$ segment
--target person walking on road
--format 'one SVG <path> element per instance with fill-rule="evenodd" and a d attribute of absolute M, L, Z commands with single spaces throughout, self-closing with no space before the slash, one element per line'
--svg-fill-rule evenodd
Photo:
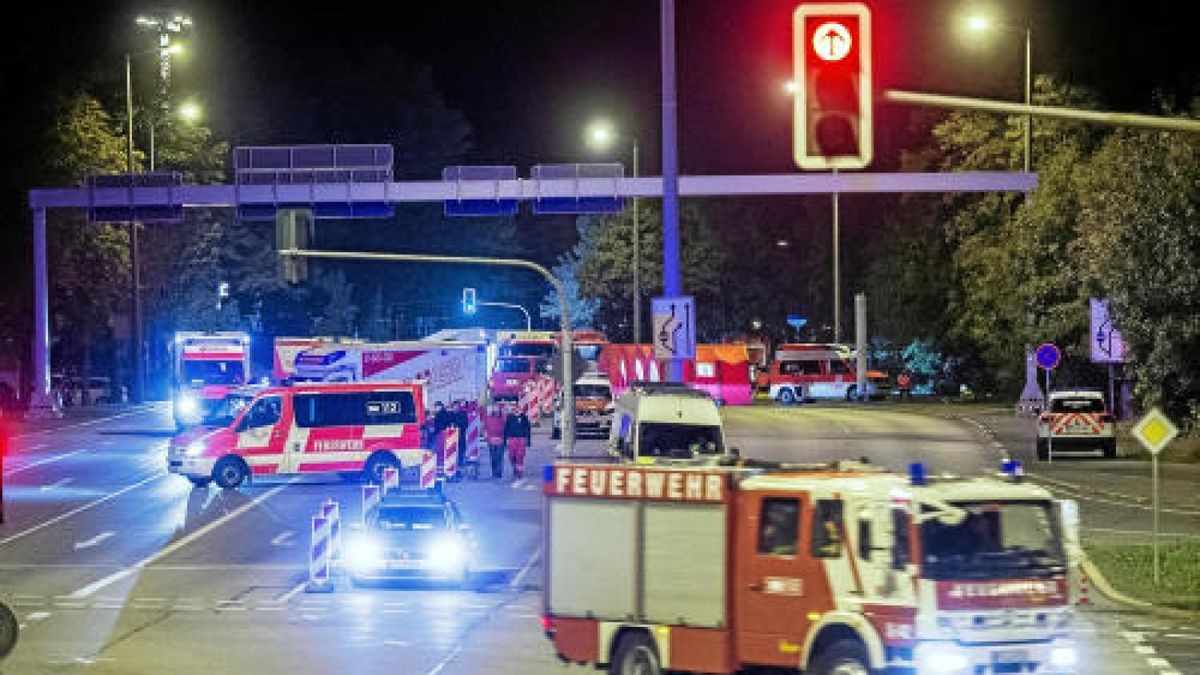
<path fill-rule="evenodd" d="M 497 479 L 502 478 L 505 446 L 504 445 L 505 437 L 506 417 L 500 406 L 491 404 L 488 408 L 484 422 L 491 464 L 492 477 Z"/>
<path fill-rule="evenodd" d="M 523 408 L 518 408 L 515 413 L 510 413 L 507 418 L 504 430 L 504 440 L 513 469 L 514 478 L 519 479 L 524 477 L 524 464 L 526 449 L 531 443 L 531 424 Z"/>
<path fill-rule="evenodd" d="M 911 389 L 912 383 L 911 376 L 908 370 L 903 370 L 897 377 L 897 386 L 899 390 L 900 398 L 903 400 L 911 398 Z"/>

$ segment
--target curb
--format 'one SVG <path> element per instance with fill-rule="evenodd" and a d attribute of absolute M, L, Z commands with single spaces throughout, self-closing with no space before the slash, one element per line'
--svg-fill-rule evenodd
<path fill-rule="evenodd" d="M 1080 562 L 1081 567 L 1095 588 L 1109 600 L 1118 604 L 1168 617 L 1194 620 L 1200 617 L 1200 612 L 1166 607 L 1130 597 L 1116 590 L 1102 574 L 1098 567 L 1084 554 Z"/>

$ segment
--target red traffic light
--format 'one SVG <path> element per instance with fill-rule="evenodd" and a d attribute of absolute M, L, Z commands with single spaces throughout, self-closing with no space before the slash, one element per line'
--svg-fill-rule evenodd
<path fill-rule="evenodd" d="M 794 14 L 794 46 L 796 93 L 794 116 L 794 155 L 797 165 L 804 169 L 859 169 L 869 165 L 873 156 L 873 99 L 872 95 L 870 14 L 865 4 L 853 3 L 801 4 Z"/>

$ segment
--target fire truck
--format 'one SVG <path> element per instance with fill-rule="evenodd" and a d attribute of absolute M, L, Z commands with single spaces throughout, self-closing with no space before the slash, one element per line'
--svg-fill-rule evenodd
<path fill-rule="evenodd" d="M 487 351 L 484 343 L 415 341 L 380 343 L 328 343 L 300 351 L 294 358 L 292 376 L 293 382 L 403 382 L 421 380 L 425 382 L 425 401 L 431 406 L 439 402 L 447 404 L 457 400 L 481 401 L 486 393 Z"/>
<path fill-rule="evenodd" d="M 675 672 L 732 673 L 748 667 L 785 668 L 823 675 L 905 669 L 919 673 L 1071 673 L 1076 669 L 1068 572 L 1078 554 L 1077 515 L 1071 502 L 1056 502 L 1044 488 L 1021 481 L 1019 465 L 1008 462 L 1008 477 L 933 478 L 917 463 L 908 477 L 852 461 L 813 466 L 743 463 L 739 466 L 649 466 L 558 463 L 544 468 L 546 566 L 542 627 L 561 661 L 606 667 L 618 674 Z"/>
<path fill-rule="evenodd" d="M 181 429 L 199 423 L 213 406 L 219 405 L 231 391 L 248 383 L 250 368 L 250 337 L 245 332 L 177 332 L 171 346 L 172 371 L 171 376 L 173 415 L 177 428 Z"/>
<path fill-rule="evenodd" d="M 757 375 L 758 389 L 767 391 L 770 398 L 786 405 L 820 399 L 840 399 L 853 400 L 859 396 L 854 352 L 848 345 L 830 344 L 780 344 L 769 369 Z M 885 398 L 890 388 L 887 373 L 869 369 L 866 374 L 867 386 L 866 398 L 874 399 Z"/>

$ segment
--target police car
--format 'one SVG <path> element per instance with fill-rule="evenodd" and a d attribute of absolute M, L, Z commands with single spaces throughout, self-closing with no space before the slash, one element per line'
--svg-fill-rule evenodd
<path fill-rule="evenodd" d="M 1039 459 L 1048 459 L 1051 452 L 1084 450 L 1099 451 L 1107 458 L 1116 457 L 1115 426 L 1114 416 L 1107 409 L 1103 393 L 1091 390 L 1052 391 L 1046 408 L 1040 416 L 1038 422 L 1037 453 Z"/>
<path fill-rule="evenodd" d="M 441 493 L 427 494 L 400 494 L 387 498 L 367 513 L 362 528 L 348 533 L 342 556 L 342 563 L 349 578 L 354 582 L 382 580 L 413 579 L 443 581 L 465 585 L 469 578 L 476 546 L 474 539 L 456 504 Z"/>

